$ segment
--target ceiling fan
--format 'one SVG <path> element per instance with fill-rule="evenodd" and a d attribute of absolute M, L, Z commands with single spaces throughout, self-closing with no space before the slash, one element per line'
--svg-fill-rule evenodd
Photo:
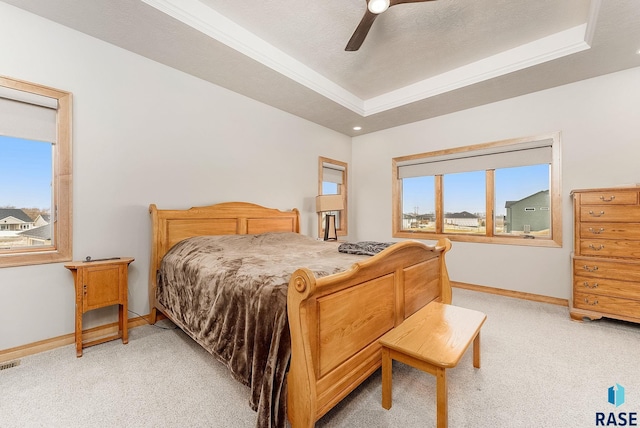
<path fill-rule="evenodd" d="M 363 17 L 348 43 L 344 51 L 355 51 L 359 49 L 367 35 L 371 27 L 377 16 L 385 11 L 390 7 L 400 4 L 409 3 L 415 3 L 436 0 L 367 0 L 367 9 Z"/>

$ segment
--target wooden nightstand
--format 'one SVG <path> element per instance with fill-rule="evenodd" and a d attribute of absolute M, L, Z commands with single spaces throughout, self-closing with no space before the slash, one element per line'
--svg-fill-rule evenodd
<path fill-rule="evenodd" d="M 76 261 L 63 265 L 73 273 L 76 297 L 75 334 L 76 351 L 77 357 L 81 357 L 84 348 L 120 338 L 124 344 L 128 344 L 128 266 L 135 258 L 116 258 L 91 261 Z M 82 336 L 82 317 L 85 312 L 94 309 L 119 304 L 118 334 L 83 343 Z"/>

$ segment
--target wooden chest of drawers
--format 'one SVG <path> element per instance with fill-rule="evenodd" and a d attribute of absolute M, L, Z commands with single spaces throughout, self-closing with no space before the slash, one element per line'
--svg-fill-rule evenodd
<path fill-rule="evenodd" d="M 640 322 L 640 187 L 576 190 L 572 192 L 574 207 L 574 251 L 572 256 L 573 290 L 570 308 L 571 319 L 581 321 L 585 318 L 596 319 L 604 317 Z"/>

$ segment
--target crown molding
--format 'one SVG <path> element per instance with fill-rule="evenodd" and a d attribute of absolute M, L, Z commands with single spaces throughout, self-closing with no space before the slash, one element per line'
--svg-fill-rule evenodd
<path fill-rule="evenodd" d="M 597 20 L 600 12 L 601 0 L 591 0 L 589 14 L 587 23 L 587 27 L 585 33 L 585 42 L 592 46 L 592 43 L 595 32 Z"/>
<path fill-rule="evenodd" d="M 587 25 L 584 24 L 537 40 L 483 59 L 388 93 L 369 99 L 365 101 L 365 116 L 371 115 L 395 108 L 500 76 L 569 55 L 591 48 L 584 40 Z"/>
<path fill-rule="evenodd" d="M 601 0 L 592 0 L 587 23 L 534 41 L 393 91 L 369 99 L 363 100 L 255 35 L 204 4 L 197 0 L 141 0 L 146 4 L 201 32 L 348 109 L 364 117 L 396 108 L 408 104 L 533 66 L 589 49 L 593 35 L 600 7 Z"/>
<path fill-rule="evenodd" d="M 248 31 L 211 8 L 196 0 L 141 0 L 146 4 L 166 14 L 203 33 L 306 87 L 359 114 L 364 115 L 363 101 L 345 89 Z"/>

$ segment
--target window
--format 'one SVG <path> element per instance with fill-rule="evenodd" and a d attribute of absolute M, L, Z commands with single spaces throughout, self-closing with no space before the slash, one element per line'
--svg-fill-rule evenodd
<path fill-rule="evenodd" d="M 560 133 L 490 143 L 401 157 L 393 159 L 393 237 L 436 239 L 444 236 L 459 241 L 558 247 L 562 245 L 560 189 Z"/>
<path fill-rule="evenodd" d="M 0 76 L 0 169 L 0 267 L 60 262 L 71 260 L 71 180 L 71 94 L 60 90 Z"/>
<path fill-rule="evenodd" d="M 323 157 L 319 157 L 319 166 L 318 195 L 341 195 L 343 199 L 344 209 L 340 211 L 335 211 L 336 219 L 337 236 L 344 236 L 348 234 L 347 226 L 348 212 L 347 184 L 348 172 L 347 163 L 342 162 Z M 324 237 L 325 213 L 318 213 L 318 237 Z"/>

